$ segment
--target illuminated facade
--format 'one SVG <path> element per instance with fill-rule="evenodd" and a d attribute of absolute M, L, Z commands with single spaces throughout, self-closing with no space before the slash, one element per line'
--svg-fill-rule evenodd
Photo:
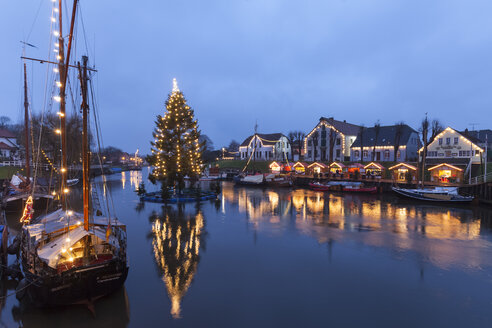
<path fill-rule="evenodd" d="M 330 152 L 332 152 L 332 160 L 343 161 L 350 156 L 350 147 L 355 140 L 360 127 L 356 125 L 341 121 L 336 120 L 332 117 L 329 118 L 321 117 L 318 124 L 315 127 L 306 137 L 304 141 L 304 158 L 308 161 L 330 161 Z"/>
<path fill-rule="evenodd" d="M 481 141 L 471 136 L 466 136 L 448 126 L 446 129 L 436 136 L 428 146 L 427 149 L 426 164 L 438 164 L 446 162 L 446 163 L 467 165 L 470 161 L 474 164 L 480 164 L 481 160 L 481 153 L 483 153 L 485 149 L 480 147 Z M 422 154 L 424 148 L 420 148 L 420 153 Z"/>
<path fill-rule="evenodd" d="M 239 155 L 240 159 L 245 160 L 249 159 L 252 155 L 252 159 L 257 160 L 277 160 L 281 161 L 287 159 L 291 159 L 292 153 L 292 149 L 289 141 L 287 137 L 281 133 L 265 134 L 261 134 L 257 133 L 257 134 L 250 136 L 243 141 L 239 148 Z"/>
<path fill-rule="evenodd" d="M 407 125 L 393 125 L 391 126 L 381 126 L 378 131 L 373 127 L 369 128 L 365 128 L 362 134 L 362 140 L 359 134 L 351 147 L 350 156 L 350 161 L 394 161 L 398 162 L 409 161 L 417 161 L 418 151 L 420 144 L 418 133 L 413 129 Z M 398 149 L 395 159 L 395 146 L 398 142 Z"/>

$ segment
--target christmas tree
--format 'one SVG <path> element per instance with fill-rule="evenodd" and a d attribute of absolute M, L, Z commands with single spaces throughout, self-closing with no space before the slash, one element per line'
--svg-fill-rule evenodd
<path fill-rule="evenodd" d="M 152 155 L 148 159 L 153 168 L 150 178 L 153 183 L 160 181 L 164 187 L 176 187 L 179 191 L 184 187 L 184 177 L 187 176 L 193 180 L 198 178 L 201 172 L 202 154 L 202 146 L 199 141 L 200 133 L 197 126 L 197 122 L 194 118 L 194 112 L 187 104 L 182 92 L 178 89 L 176 79 L 173 79 L 173 89 L 166 102 L 166 111 L 164 116 L 158 115 L 156 122 L 156 127 L 153 133 L 154 140 L 151 144 Z"/>

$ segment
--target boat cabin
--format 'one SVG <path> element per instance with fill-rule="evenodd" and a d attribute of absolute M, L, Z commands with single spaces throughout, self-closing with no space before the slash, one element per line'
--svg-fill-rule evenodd
<path fill-rule="evenodd" d="M 308 164 L 304 162 L 301 162 L 297 161 L 292 167 L 293 171 L 297 174 L 305 174 L 308 167 Z"/>
<path fill-rule="evenodd" d="M 383 173 L 385 169 L 385 167 L 380 164 L 375 162 L 372 162 L 364 166 L 365 173 L 366 177 L 378 178 L 380 179 L 383 175 Z"/>
<path fill-rule="evenodd" d="M 428 170 L 431 174 L 431 178 L 430 178 L 432 182 L 449 183 L 462 183 L 464 174 L 462 169 L 453 165 L 445 163 L 441 164 L 437 165 L 430 168 Z"/>
<path fill-rule="evenodd" d="M 415 182 L 417 179 L 417 169 L 415 166 L 408 164 L 404 163 L 400 163 L 398 164 L 393 166 L 388 169 L 391 171 L 391 174 L 394 181 L 401 182 L 408 182 L 406 183 Z"/>

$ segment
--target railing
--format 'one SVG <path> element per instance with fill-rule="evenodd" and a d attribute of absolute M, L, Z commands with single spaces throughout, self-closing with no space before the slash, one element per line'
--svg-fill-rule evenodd
<path fill-rule="evenodd" d="M 492 172 L 486 175 L 482 175 L 474 177 L 469 180 L 469 184 L 471 185 L 483 183 L 490 182 L 492 182 Z"/>

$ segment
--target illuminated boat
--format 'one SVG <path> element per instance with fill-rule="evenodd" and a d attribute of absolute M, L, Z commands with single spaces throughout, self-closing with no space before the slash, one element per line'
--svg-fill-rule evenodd
<path fill-rule="evenodd" d="M 96 71 L 87 65 L 88 59 L 85 55 L 77 66 L 69 65 L 70 51 L 78 1 L 74 1 L 68 41 L 68 51 L 64 52 L 64 35 L 59 31 L 58 45 L 60 53 L 67 57 L 58 56 L 59 87 L 60 117 L 61 152 L 60 185 L 59 191 L 61 208 L 38 218 L 32 219 L 32 200 L 27 202 L 21 221 L 23 224 L 20 241 L 22 271 L 25 276 L 17 288 L 17 299 L 39 306 L 52 306 L 82 303 L 90 303 L 99 298 L 114 292 L 122 286 L 126 279 L 129 270 L 126 253 L 127 243 L 126 227 L 110 211 L 109 202 L 101 202 L 107 206 L 107 216 L 103 217 L 98 207 L 99 199 L 93 188 L 91 201 L 90 167 L 89 118 L 89 98 L 91 91 L 88 85 L 89 71 Z M 71 66 L 76 68 L 80 82 L 82 122 L 81 139 L 83 212 L 78 214 L 70 205 L 68 195 L 70 191 L 67 178 L 67 153 L 69 147 L 66 136 L 65 86 L 67 82 L 68 70 Z M 62 26 L 62 1 L 58 0 L 57 12 L 59 16 L 59 27 Z M 106 183 L 104 178 L 104 197 L 109 197 Z M 95 130 L 99 125 L 97 118 L 98 114 L 95 114 Z M 96 136 L 98 146 L 101 142 L 97 131 Z"/>
<path fill-rule="evenodd" d="M 434 202 L 442 202 L 465 203 L 470 203 L 475 198 L 472 196 L 465 196 L 458 194 L 458 187 L 442 187 L 428 188 L 408 189 L 393 187 L 392 190 L 400 196 L 407 198 L 425 201 Z"/>

